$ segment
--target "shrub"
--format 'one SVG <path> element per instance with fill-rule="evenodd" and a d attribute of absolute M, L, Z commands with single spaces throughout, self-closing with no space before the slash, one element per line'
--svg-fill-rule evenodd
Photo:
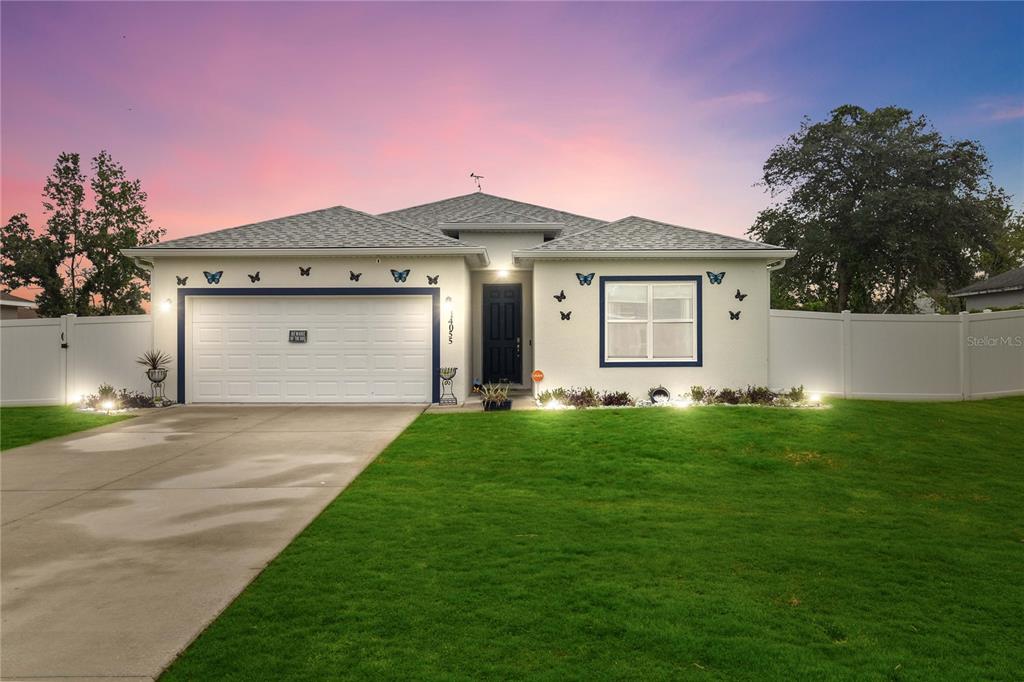
<path fill-rule="evenodd" d="M 724 388 L 717 392 L 716 402 L 734 405 L 739 404 L 741 396 L 739 391 L 729 388 Z"/>
<path fill-rule="evenodd" d="M 84 406 L 94 409 L 103 409 L 102 404 L 109 401 L 115 403 L 117 409 L 126 408 L 131 409 L 159 407 L 170 403 L 166 399 L 159 404 L 149 395 L 124 388 L 116 390 L 108 384 L 102 384 L 97 390 L 96 394 L 86 396 L 81 400 Z"/>
<path fill-rule="evenodd" d="M 741 402 L 749 404 L 769 405 L 773 404 L 779 395 L 765 386 L 748 386 L 743 392 Z"/>
<path fill-rule="evenodd" d="M 693 403 L 698 404 L 702 403 L 705 398 L 705 388 L 699 385 L 695 385 L 690 387 L 690 396 Z"/>
<path fill-rule="evenodd" d="M 566 390 L 565 402 L 570 405 L 577 408 L 582 408 L 595 407 L 601 404 L 598 394 L 592 387 L 586 387 L 578 388 L 572 387 Z"/>
<path fill-rule="evenodd" d="M 804 386 L 800 385 L 799 387 L 793 387 L 786 392 L 785 395 L 791 402 L 798 403 L 805 401 L 805 393 Z"/>
<path fill-rule="evenodd" d="M 537 398 L 537 402 L 542 405 L 549 404 L 552 400 L 564 404 L 566 403 L 566 390 L 560 387 L 558 388 L 546 390 L 538 394 Z"/>
<path fill-rule="evenodd" d="M 718 395 L 718 390 L 713 388 L 708 388 L 703 390 L 703 403 L 709 405 L 715 403 Z"/>
<path fill-rule="evenodd" d="M 629 393 L 624 391 L 605 391 L 600 396 L 601 404 L 605 406 L 631 406 L 635 403 Z"/>

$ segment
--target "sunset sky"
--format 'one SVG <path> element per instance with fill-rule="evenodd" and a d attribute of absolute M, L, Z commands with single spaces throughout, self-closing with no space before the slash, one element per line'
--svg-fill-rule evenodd
<path fill-rule="evenodd" d="M 803 115 L 819 120 L 838 104 L 901 105 L 927 115 L 945 135 L 979 140 L 989 152 L 996 181 L 1024 202 L 1024 3 L 1000 4 L 350 4 L 242 3 L 24 4 L 2 3 L 2 219 L 26 211 L 38 225 L 42 184 L 59 151 L 79 151 L 85 160 L 105 148 L 148 190 L 151 216 L 174 237 L 339 204 L 375 213 L 473 191 L 470 171 L 484 175 L 487 192 L 606 219 L 635 214 L 740 236 L 768 199 L 754 184 L 769 150 L 797 128 Z"/>

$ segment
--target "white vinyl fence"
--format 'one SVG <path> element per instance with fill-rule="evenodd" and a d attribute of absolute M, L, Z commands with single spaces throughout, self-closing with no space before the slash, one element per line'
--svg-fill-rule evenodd
<path fill-rule="evenodd" d="M 92 317 L 79 317 L 68 315 L 63 317 L 3 321 L 0 325 L 0 405 L 42 405 L 75 402 L 79 396 L 95 393 L 100 383 L 109 383 L 117 389 L 126 388 L 142 392 L 149 392 L 149 383 L 144 374 L 144 368 L 134 362 L 137 357 L 152 347 L 152 318 L 147 315 Z"/>
<path fill-rule="evenodd" d="M 802 385 L 810 391 L 855 398 L 960 400 L 1024 394 L 1024 311 L 1013 311 L 951 315 L 895 315 L 809 312 L 771 310 L 769 321 L 769 385 L 776 389 Z"/>
<path fill-rule="evenodd" d="M 768 384 L 778 390 L 802 384 L 809 391 L 855 398 L 959 400 L 1024 394 L 1024 311 L 1014 311 L 952 315 L 879 315 L 770 310 Z M 152 320 L 148 315 L 77 318 L 71 315 L 56 319 L 4 320 L 0 326 L 0 405 L 63 404 L 95 391 L 100 383 L 146 392 L 150 386 L 135 358 L 151 348 Z"/>

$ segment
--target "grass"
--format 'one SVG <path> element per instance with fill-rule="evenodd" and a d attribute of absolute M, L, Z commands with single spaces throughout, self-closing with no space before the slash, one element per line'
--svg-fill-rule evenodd
<path fill-rule="evenodd" d="M 838 401 L 825 410 L 710 408 L 423 415 L 308 527 L 196 641 L 163 676 L 162 680 L 408 679 L 412 680 L 827 679 L 873 680 L 1020 679 L 1024 666 L 1020 627 L 1024 606 L 1024 458 L 1021 450 L 1024 398 L 982 402 L 927 404 Z"/>
<path fill-rule="evenodd" d="M 100 413 L 81 412 L 70 406 L 41 406 L 39 407 L 8 407 L 0 408 L 0 450 L 5 450 L 43 440 L 101 426 L 129 418 L 133 415 L 108 415 Z"/>

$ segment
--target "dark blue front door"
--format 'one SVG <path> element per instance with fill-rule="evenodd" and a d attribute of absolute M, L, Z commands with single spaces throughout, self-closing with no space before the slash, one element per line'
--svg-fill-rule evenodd
<path fill-rule="evenodd" d="M 520 284 L 483 284 L 483 383 L 497 382 L 522 383 L 522 293 Z"/>

